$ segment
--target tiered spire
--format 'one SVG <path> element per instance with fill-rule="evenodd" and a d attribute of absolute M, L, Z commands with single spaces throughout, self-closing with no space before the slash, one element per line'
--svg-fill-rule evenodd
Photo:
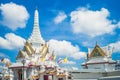
<path fill-rule="evenodd" d="M 28 40 L 30 43 L 35 44 L 43 44 L 44 42 L 43 38 L 42 38 L 39 26 L 39 19 L 38 10 L 36 8 L 34 16 L 34 25 L 32 33 L 29 39 Z"/>

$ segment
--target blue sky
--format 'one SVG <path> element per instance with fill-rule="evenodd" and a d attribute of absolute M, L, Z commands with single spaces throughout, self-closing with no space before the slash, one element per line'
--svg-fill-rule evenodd
<path fill-rule="evenodd" d="M 113 59 L 117 60 L 120 59 L 120 29 L 120 6 L 119 8 L 120 1 L 118 0 L 0 0 L 0 54 L 0 58 L 4 57 L 8 57 L 12 62 L 15 62 L 15 59 L 18 53 L 19 49 L 21 49 L 23 45 L 23 40 L 28 39 L 31 34 L 33 26 L 34 14 L 35 9 L 37 8 L 39 12 L 39 21 L 41 33 L 44 40 L 48 41 L 52 48 L 57 50 L 55 51 L 57 55 L 64 58 L 64 57 L 69 56 L 70 64 L 72 66 L 80 68 L 80 63 L 84 61 L 83 57 L 85 57 L 84 53 L 87 53 L 87 48 L 90 47 L 94 47 L 96 43 L 97 42 L 101 47 L 110 45 L 110 46 L 114 47 L 113 53 L 112 55 Z M 59 48 L 59 46 L 61 47 L 63 48 Z"/>

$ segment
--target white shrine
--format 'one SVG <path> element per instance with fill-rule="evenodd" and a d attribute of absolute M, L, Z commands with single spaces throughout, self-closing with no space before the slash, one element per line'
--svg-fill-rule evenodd
<path fill-rule="evenodd" d="M 16 63 L 13 63 L 10 67 L 9 65 L 9 69 L 13 71 L 13 80 L 67 80 L 68 76 L 68 75 L 67 71 L 64 70 L 60 68 L 57 64 L 55 60 L 56 57 L 54 53 L 49 51 L 49 47 L 47 42 L 44 41 L 42 37 L 40 32 L 39 21 L 38 10 L 35 10 L 34 25 L 32 33 L 30 37 L 26 42 L 22 50 L 19 50 L 19 52 L 16 58 Z"/>
<path fill-rule="evenodd" d="M 110 46 L 102 47 L 101 49 L 97 43 L 96 46 L 92 49 L 93 48 L 90 49 L 89 47 L 88 52 L 87 61 L 84 63 L 82 65 L 84 69 L 95 69 L 99 70 L 110 71 L 115 70 L 116 61 L 112 60 L 111 56 L 112 54 L 113 48 L 111 48 Z"/>
<path fill-rule="evenodd" d="M 86 62 L 82 63 L 82 65 L 83 69 L 77 70 L 71 70 L 70 72 L 72 75 L 74 79 L 75 80 L 120 80 L 120 71 L 115 69 L 116 63 L 117 65 L 116 61 L 112 60 L 112 57 L 111 56 L 113 51 L 113 47 L 108 46 L 102 47 L 100 47 L 97 43 L 94 48 L 88 48 L 88 53 L 87 57 Z"/>

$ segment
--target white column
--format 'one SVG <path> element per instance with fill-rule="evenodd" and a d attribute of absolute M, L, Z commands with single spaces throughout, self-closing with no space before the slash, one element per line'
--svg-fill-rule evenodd
<path fill-rule="evenodd" d="M 10 74 L 10 80 L 14 80 L 14 75 L 12 74 Z"/>
<path fill-rule="evenodd" d="M 24 80 L 26 80 L 26 68 L 23 69 L 24 73 L 23 71 L 24 75 L 23 73 L 24 77 Z"/>
<path fill-rule="evenodd" d="M 65 80 L 68 80 L 68 76 L 67 77 L 66 75 Z"/>
<path fill-rule="evenodd" d="M 16 69 L 14 69 L 13 76 L 14 74 L 13 78 L 14 76 L 14 80 L 17 80 L 18 78 L 18 70 Z"/>
<path fill-rule="evenodd" d="M 14 80 L 13 76 L 14 77 L 15 76 L 11 75 L 10 76 L 10 80 Z"/>
<path fill-rule="evenodd" d="M 53 75 L 53 80 L 57 80 L 57 79 L 56 75 Z"/>
<path fill-rule="evenodd" d="M 40 78 L 39 80 L 44 80 L 44 74 L 42 74 L 41 73 Z"/>

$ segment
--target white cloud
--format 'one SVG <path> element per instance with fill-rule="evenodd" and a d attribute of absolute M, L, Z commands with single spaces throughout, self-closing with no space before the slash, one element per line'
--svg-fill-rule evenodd
<path fill-rule="evenodd" d="M 58 14 L 54 19 L 54 23 L 57 24 L 61 23 L 63 21 L 67 18 L 67 15 L 63 12 L 59 12 Z"/>
<path fill-rule="evenodd" d="M 82 42 L 82 45 L 86 47 L 94 47 L 96 45 L 95 39 L 89 40 Z M 103 44 L 103 40 L 99 39 L 100 41 Z M 96 41 L 100 42 L 97 39 Z M 92 41 L 93 40 L 93 41 Z"/>
<path fill-rule="evenodd" d="M 77 59 L 86 58 L 87 56 L 85 52 L 77 52 L 79 53 L 75 53 L 71 56 L 75 59 Z"/>
<path fill-rule="evenodd" d="M 120 41 L 118 41 L 114 43 L 110 43 L 109 46 L 113 47 L 113 52 L 120 52 Z"/>
<path fill-rule="evenodd" d="M 55 50 L 55 53 L 57 53 L 57 55 L 64 56 L 68 56 L 75 53 L 79 51 L 79 49 L 77 45 L 75 46 L 72 45 L 71 42 L 65 41 L 66 40 L 61 41 L 55 40 L 53 39 L 48 42 L 50 49 L 51 50 Z"/>
<path fill-rule="evenodd" d="M 63 64 L 71 65 L 75 65 L 76 63 L 76 62 L 68 60 L 68 62 L 66 63 L 63 62 Z"/>
<path fill-rule="evenodd" d="M 86 34 L 93 37 L 100 35 L 102 35 L 106 33 L 112 34 L 113 33 L 115 28 L 116 28 L 117 24 L 112 24 L 113 20 L 109 20 L 108 18 L 110 14 L 108 10 L 104 8 L 100 8 L 102 9 L 98 11 L 99 10 L 93 11 L 86 8 L 80 8 L 76 10 L 71 12 L 70 17 L 71 15 L 71 23 L 73 30 L 74 33 L 81 33 Z"/>
<path fill-rule="evenodd" d="M 71 44 L 71 42 L 63 40 L 64 41 L 60 41 L 52 39 L 52 41 L 51 39 L 48 43 L 50 48 L 50 51 L 54 51 L 58 56 L 64 56 L 71 57 L 75 59 L 80 59 L 82 57 L 84 57 L 84 52 L 80 52 L 80 50 L 78 46 L 76 44 L 75 46 Z M 78 58 L 78 57 L 79 57 L 80 58 Z"/>
<path fill-rule="evenodd" d="M 87 46 L 91 45 L 89 42 L 85 41 L 81 43 L 84 45 L 82 46 Z"/>
<path fill-rule="evenodd" d="M 1 37 L 0 36 L 0 40 L 1 44 L 0 42 L 0 47 L 6 49 L 13 49 L 20 48 L 24 45 L 25 39 L 23 39 L 23 38 L 19 36 L 14 34 L 15 33 L 9 33 L 5 35 L 5 38 Z"/>
<path fill-rule="evenodd" d="M 73 66 L 77 64 L 75 63 L 77 62 L 70 60 L 69 59 L 67 63 L 62 62 L 62 64 L 65 66 L 60 66 L 65 70 L 69 70 L 73 69 Z M 77 66 L 76 68 L 78 69 Z"/>
<path fill-rule="evenodd" d="M 0 59 L 3 58 L 9 58 L 9 56 L 3 53 L 0 53 Z"/>
<path fill-rule="evenodd" d="M 72 67 L 72 70 L 80 70 L 76 67 Z"/>
<path fill-rule="evenodd" d="M 0 9 L 2 13 L 1 13 L 3 18 L 2 19 L 1 24 L 2 24 L 7 27 L 13 30 L 16 30 L 18 28 L 24 28 L 26 25 L 26 23 L 29 17 L 29 15 L 25 7 L 21 5 L 17 5 L 17 4 L 11 2 L 11 3 L 2 4 L 0 5 Z"/>
<path fill-rule="evenodd" d="M 120 29 L 120 20 L 117 25 Z"/>
<path fill-rule="evenodd" d="M 77 63 L 73 61 L 68 61 L 67 65 L 68 64 L 75 65 Z"/>

